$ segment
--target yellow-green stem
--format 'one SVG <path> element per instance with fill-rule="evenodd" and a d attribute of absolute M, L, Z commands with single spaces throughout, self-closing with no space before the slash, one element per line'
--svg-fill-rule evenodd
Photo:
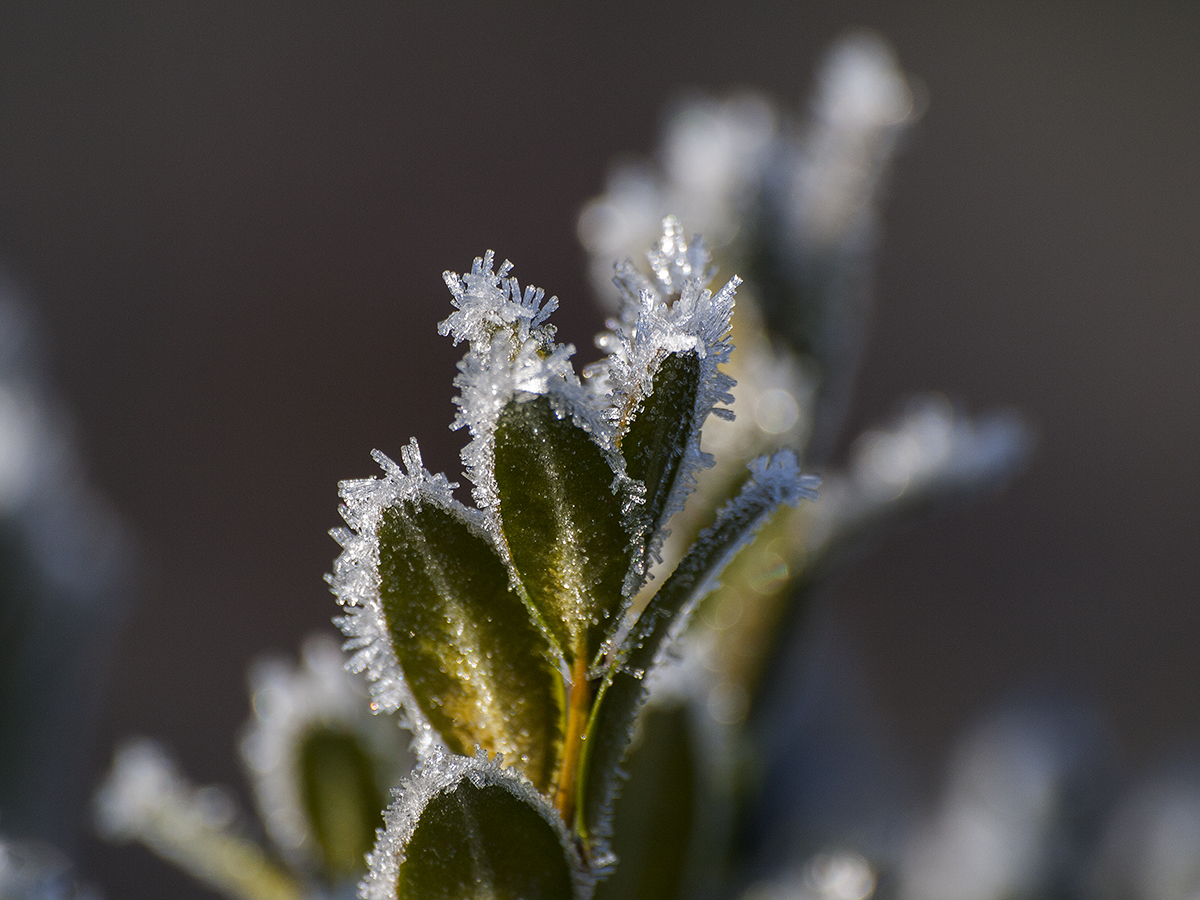
<path fill-rule="evenodd" d="M 572 828 L 574 823 L 577 779 L 586 727 L 591 705 L 593 686 L 587 675 L 587 658 L 583 652 L 577 652 L 572 672 L 571 692 L 569 697 L 563 755 L 554 802 L 568 828 Z"/>

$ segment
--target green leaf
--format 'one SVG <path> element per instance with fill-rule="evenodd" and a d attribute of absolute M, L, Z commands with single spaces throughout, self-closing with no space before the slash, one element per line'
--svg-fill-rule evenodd
<path fill-rule="evenodd" d="M 613 875 L 598 885 L 594 900 L 677 900 L 687 871 L 695 823 L 698 785 L 694 745 L 686 707 L 681 705 L 666 709 L 651 709 L 640 726 L 641 737 L 625 764 L 629 779 L 614 808 L 612 850 L 618 861 Z"/>
<path fill-rule="evenodd" d="M 354 878 L 362 873 L 366 854 L 374 844 L 377 829 L 382 827 L 385 796 L 377 781 L 372 761 L 354 734 L 318 727 L 301 739 L 298 755 L 302 801 L 317 843 L 321 850 L 325 871 L 336 880 Z"/>
<path fill-rule="evenodd" d="M 685 353 L 672 353 L 662 360 L 654 377 L 652 393 L 646 397 L 621 441 L 621 448 L 629 476 L 644 483 L 646 489 L 644 510 L 646 522 L 651 534 L 661 526 L 664 511 L 677 478 L 681 463 L 696 425 L 695 406 L 700 377 L 700 361 L 696 351 Z"/>
<path fill-rule="evenodd" d="M 388 813 L 388 827 L 373 855 L 363 897 L 374 898 L 393 897 L 397 900 L 576 900 L 578 871 L 565 829 L 549 804 L 514 776 L 485 761 L 447 758 L 410 781 Z"/>
<path fill-rule="evenodd" d="M 612 489 L 617 476 L 598 443 L 568 415 L 559 416 L 545 395 L 527 400 L 513 399 L 500 414 L 495 434 L 494 469 L 502 528 L 514 565 L 531 602 L 571 668 L 580 656 L 590 665 L 600 658 L 625 609 L 623 586 L 630 567 L 630 538 L 623 523 L 623 497 Z"/>
<path fill-rule="evenodd" d="M 579 784 L 577 827 L 588 843 L 603 853 L 603 841 L 609 830 L 612 804 L 619 789 L 619 766 L 629 745 L 637 715 L 645 697 L 644 675 L 655 665 L 669 636 L 677 634 L 700 599 L 715 587 L 721 571 L 784 503 L 794 505 L 803 497 L 815 497 L 816 479 L 800 477 L 793 454 L 785 449 L 768 462 L 763 459 L 751 464 L 753 475 L 736 498 L 719 511 L 715 523 L 700 534 L 677 567 L 648 604 L 618 650 L 600 688 L 587 727 Z"/>
<path fill-rule="evenodd" d="M 508 571 L 489 540 L 468 521 L 466 511 L 414 499 L 402 499 L 384 509 L 377 532 L 381 606 L 395 654 L 408 685 L 425 716 L 452 752 L 470 756 L 477 744 L 489 752 L 499 752 L 543 791 L 553 782 L 562 736 L 565 701 L 561 676 L 551 658 L 550 645 L 520 598 L 510 589 Z"/>

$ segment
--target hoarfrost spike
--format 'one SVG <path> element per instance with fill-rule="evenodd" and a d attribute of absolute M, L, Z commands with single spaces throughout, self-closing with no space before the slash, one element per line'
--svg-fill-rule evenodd
<path fill-rule="evenodd" d="M 451 429 L 467 427 L 472 439 L 461 453 L 467 476 L 473 484 L 473 496 L 480 507 L 487 512 L 494 537 L 503 542 L 495 521 L 497 494 L 493 470 L 494 430 L 501 411 L 517 396 L 549 396 L 558 414 L 568 415 L 606 450 L 611 446 L 610 430 L 591 394 L 580 383 L 570 362 L 574 347 L 553 342 L 554 328 L 545 321 L 557 305 L 557 297 L 542 302 L 544 291 L 528 286 L 523 293 L 516 279 L 507 277 L 512 265 L 507 262 L 494 272 L 492 251 L 475 261 L 470 275 L 444 274 L 456 311 L 439 325 L 439 333 L 452 336 L 456 344 L 467 340 L 471 347 L 459 364 L 455 383 L 461 395 L 453 400 L 459 410 Z"/>

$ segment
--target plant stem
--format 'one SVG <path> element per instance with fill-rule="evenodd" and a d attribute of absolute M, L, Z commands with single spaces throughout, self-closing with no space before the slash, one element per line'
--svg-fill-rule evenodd
<path fill-rule="evenodd" d="M 556 788 L 554 802 L 568 828 L 573 828 L 576 796 L 576 786 L 582 748 L 594 688 L 587 675 L 588 666 L 586 654 L 579 648 L 572 671 L 572 681 L 569 699 L 566 732 L 564 739 L 563 759 Z"/>

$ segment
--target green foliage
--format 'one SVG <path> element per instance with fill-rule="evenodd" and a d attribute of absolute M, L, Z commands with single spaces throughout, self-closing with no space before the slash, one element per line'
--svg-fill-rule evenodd
<path fill-rule="evenodd" d="M 624 604 L 623 586 L 629 567 L 630 538 L 622 524 L 622 497 L 613 489 L 618 477 L 595 440 L 567 415 L 558 415 L 548 397 L 509 401 L 498 419 L 495 440 L 495 476 L 498 488 L 503 532 L 518 578 L 571 669 L 579 656 L 590 666 L 598 662 L 607 641 L 619 623 Z"/>
<path fill-rule="evenodd" d="M 378 529 L 380 597 L 394 653 L 417 704 L 450 750 L 461 755 L 472 755 L 477 744 L 490 752 L 500 752 L 540 789 L 546 790 L 554 774 L 563 725 L 562 681 L 551 661 L 548 644 L 518 596 L 510 589 L 508 571 L 488 540 L 459 515 L 434 503 L 402 500 L 384 509 Z"/>
<path fill-rule="evenodd" d="M 659 366 L 655 374 L 653 391 L 644 400 L 641 409 L 633 411 L 631 423 L 621 441 L 621 449 L 626 462 L 628 476 L 641 482 L 645 486 L 644 515 L 648 529 L 658 529 L 662 523 L 662 518 L 696 425 L 694 407 L 700 383 L 700 361 L 695 353 L 669 354 Z"/>

